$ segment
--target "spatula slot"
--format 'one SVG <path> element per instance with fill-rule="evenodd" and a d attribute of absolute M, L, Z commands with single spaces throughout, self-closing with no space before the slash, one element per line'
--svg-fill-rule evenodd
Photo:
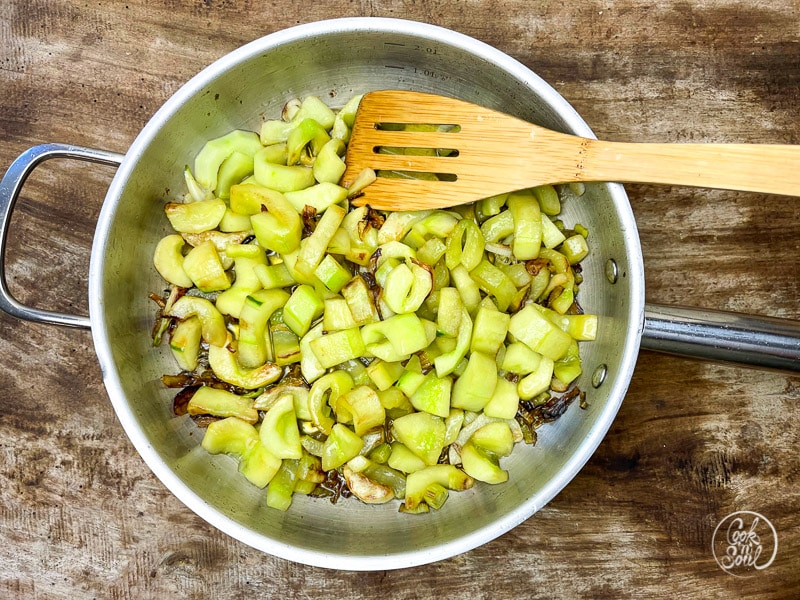
<path fill-rule="evenodd" d="M 461 132 L 461 126 L 457 124 L 414 123 L 390 122 L 377 122 L 374 126 L 376 130 L 383 131 L 398 131 L 421 132 L 456 133 Z"/>
<path fill-rule="evenodd" d="M 454 182 L 458 180 L 458 176 L 453 173 L 438 173 L 411 171 L 397 170 L 386 171 L 385 170 L 378 170 L 375 175 L 379 178 L 388 179 L 400 179 L 426 181 Z"/>
<path fill-rule="evenodd" d="M 397 146 L 383 146 L 377 145 L 373 147 L 373 153 L 378 154 L 403 155 L 420 156 L 432 156 L 453 158 L 459 156 L 459 150 L 450 148 L 421 147 L 405 146 L 401 147 Z"/>

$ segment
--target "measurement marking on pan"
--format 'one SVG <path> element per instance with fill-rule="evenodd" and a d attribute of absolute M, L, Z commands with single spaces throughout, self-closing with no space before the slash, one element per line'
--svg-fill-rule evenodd
<path fill-rule="evenodd" d="M 429 69 L 419 69 L 414 66 L 413 70 L 416 75 L 418 73 L 430 78 L 435 79 L 442 81 L 447 81 L 451 79 L 451 76 L 448 74 L 439 72 Z"/>
<path fill-rule="evenodd" d="M 400 65 L 385 65 L 386 68 L 392 69 L 405 70 L 405 67 Z"/>
<path fill-rule="evenodd" d="M 427 54 L 438 54 L 438 51 L 436 47 L 420 45 L 421 44 L 414 44 L 413 47 L 414 51 L 423 52 Z M 388 47 L 405 48 L 406 44 L 402 43 L 390 42 L 384 42 L 384 46 Z"/>

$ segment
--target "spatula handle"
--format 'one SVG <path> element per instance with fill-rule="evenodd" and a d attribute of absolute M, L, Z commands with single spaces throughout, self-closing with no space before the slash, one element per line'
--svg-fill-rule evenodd
<path fill-rule="evenodd" d="M 633 183 L 652 183 L 748 191 L 787 195 L 800 195 L 797 176 L 800 171 L 800 146 L 785 145 L 731 144 L 667 144 L 623 143 L 585 140 L 580 153 L 578 178 L 584 181 L 613 181 Z"/>

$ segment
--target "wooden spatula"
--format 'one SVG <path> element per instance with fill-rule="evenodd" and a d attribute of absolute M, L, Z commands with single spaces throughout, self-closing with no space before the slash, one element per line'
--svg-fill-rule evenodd
<path fill-rule="evenodd" d="M 448 207 L 511 191 L 546 184 L 605 181 L 670 184 L 800 196 L 800 146 L 743 144 L 662 144 L 606 142 L 558 133 L 505 114 L 463 101 L 427 93 L 388 90 L 366 93 L 359 106 L 347 152 L 344 184 L 348 186 L 366 167 L 379 171 L 379 179 L 367 186 L 354 203 L 387 210 L 410 210 Z M 411 179 L 408 174 L 427 173 L 426 179 Z"/>

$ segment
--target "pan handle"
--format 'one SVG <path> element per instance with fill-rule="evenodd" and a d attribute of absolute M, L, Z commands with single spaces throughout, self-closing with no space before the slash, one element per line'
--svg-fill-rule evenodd
<path fill-rule="evenodd" d="M 745 315 L 731 312 L 650 304 L 646 304 L 641 348 L 679 355 L 795 372 L 800 372 L 800 321 L 768 317 Z"/>
<path fill-rule="evenodd" d="M 5 267 L 5 255 L 12 210 L 28 176 L 40 163 L 53 158 L 67 158 L 115 166 L 119 166 L 124 158 L 122 154 L 64 144 L 44 144 L 30 148 L 22 153 L 9 167 L 0 182 L 0 309 L 15 317 L 36 322 L 88 329 L 90 325 L 90 317 L 36 309 L 23 305 L 12 296 L 7 283 Z"/>

